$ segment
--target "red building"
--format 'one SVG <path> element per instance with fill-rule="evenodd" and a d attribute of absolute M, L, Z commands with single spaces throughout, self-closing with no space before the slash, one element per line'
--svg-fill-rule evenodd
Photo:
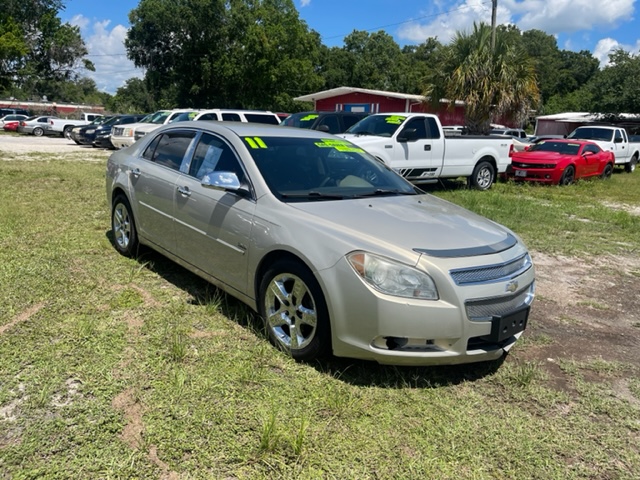
<path fill-rule="evenodd" d="M 425 102 L 426 97 L 419 95 L 415 95 L 393 92 L 373 90 L 349 87 L 341 87 L 297 97 L 293 100 L 313 102 L 315 111 L 346 111 L 376 113 L 409 112 L 423 112 L 437 114 L 443 125 L 464 125 L 464 105 L 460 102 L 450 109 L 450 102 L 441 100 L 437 109 Z"/>
<path fill-rule="evenodd" d="M 104 113 L 105 109 L 103 106 L 95 105 L 69 104 L 50 102 L 36 102 L 12 100 L 0 100 L 0 108 L 24 109 L 34 114 L 52 114 L 66 117 L 78 113 Z"/>

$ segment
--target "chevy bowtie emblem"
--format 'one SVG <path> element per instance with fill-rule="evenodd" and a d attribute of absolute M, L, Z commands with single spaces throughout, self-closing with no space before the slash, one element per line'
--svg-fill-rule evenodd
<path fill-rule="evenodd" d="M 505 289 L 507 292 L 514 293 L 518 288 L 518 282 L 516 281 L 511 281 L 506 285 Z"/>

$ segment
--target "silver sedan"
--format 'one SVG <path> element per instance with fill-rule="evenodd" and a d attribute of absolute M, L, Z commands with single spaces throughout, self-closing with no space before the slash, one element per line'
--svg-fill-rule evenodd
<path fill-rule="evenodd" d="M 124 150 L 112 154 L 107 165 L 106 186 L 116 250 L 125 255 L 136 256 L 139 244 L 148 245 L 249 305 L 263 317 L 270 340 L 298 360 L 310 360 L 326 354 L 372 360 L 385 364 L 414 365 L 450 364 L 493 360 L 503 355 L 524 332 L 534 294 L 534 268 L 526 248 L 513 231 L 418 189 L 366 152 L 347 141 L 322 132 L 252 124 L 195 122 L 163 126 Z"/>

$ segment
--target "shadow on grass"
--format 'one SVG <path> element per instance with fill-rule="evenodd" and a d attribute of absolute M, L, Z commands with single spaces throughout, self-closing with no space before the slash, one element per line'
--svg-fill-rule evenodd
<path fill-rule="evenodd" d="M 505 360 L 505 356 L 495 361 L 460 365 L 420 367 L 396 366 L 381 365 L 375 362 L 329 356 L 309 363 L 309 366 L 324 374 L 351 385 L 366 386 L 374 386 L 384 388 L 436 388 L 450 386 L 466 382 L 478 380 L 495 373 Z M 262 319 L 245 304 L 161 254 L 147 247 L 140 247 L 136 260 L 143 266 L 192 296 L 191 304 L 205 305 L 219 298 L 219 312 L 268 342 L 269 340 Z M 114 244 L 113 232 L 109 231 L 105 233 L 109 241 Z"/>

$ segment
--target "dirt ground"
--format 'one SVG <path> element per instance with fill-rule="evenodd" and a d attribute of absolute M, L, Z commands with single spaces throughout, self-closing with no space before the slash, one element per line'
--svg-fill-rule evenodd
<path fill-rule="evenodd" d="M 629 364 L 640 367 L 640 298 L 637 285 L 640 280 L 640 257 L 632 254 L 624 257 L 604 256 L 592 258 L 556 257 L 537 252 L 532 252 L 536 273 L 537 291 L 525 336 L 533 340 L 529 348 L 517 349 L 517 359 L 540 362 L 561 383 L 563 378 L 557 365 L 560 359 L 584 362 L 599 360 Z M 107 158 L 111 152 L 77 145 L 73 142 L 59 137 L 44 137 L 0 135 L 0 160 L 4 151 L 15 161 L 15 154 L 29 160 L 35 152 L 63 155 L 89 153 L 95 153 L 90 160 L 94 160 L 96 156 Z M 640 207 L 620 205 L 613 208 L 623 208 L 633 215 L 640 215 Z"/>

